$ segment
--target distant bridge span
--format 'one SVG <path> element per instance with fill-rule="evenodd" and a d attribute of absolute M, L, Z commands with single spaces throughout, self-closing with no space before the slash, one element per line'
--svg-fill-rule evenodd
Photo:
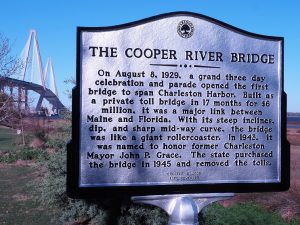
<path fill-rule="evenodd" d="M 54 72 L 51 58 L 48 58 L 45 68 L 43 68 L 42 58 L 40 52 L 39 44 L 38 43 L 37 34 L 35 30 L 30 30 L 29 36 L 21 55 L 20 60 L 21 58 L 23 67 L 22 67 L 19 75 L 19 79 L 15 79 L 10 77 L 0 77 L 0 91 L 4 92 L 13 97 L 14 101 L 18 103 L 18 107 L 20 110 L 25 108 L 26 111 L 31 111 L 33 104 L 35 104 L 35 112 L 40 112 L 42 108 L 42 103 L 45 98 L 52 106 L 52 113 L 59 114 L 61 110 L 65 109 L 64 105 L 61 102 L 58 97 L 58 93 L 56 85 L 55 76 Z M 32 91 L 38 93 L 39 97 L 35 96 L 34 95 L 33 99 L 28 99 L 28 91 Z M 31 106 L 29 108 L 29 101 Z M 15 91 L 17 88 L 17 93 Z"/>
<path fill-rule="evenodd" d="M 23 103 L 25 106 L 25 108 L 28 108 L 28 90 L 34 91 L 40 95 L 36 106 L 35 109 L 36 112 L 41 111 L 41 107 L 42 105 L 43 99 L 45 99 L 51 104 L 53 108 L 52 109 L 54 112 L 59 113 L 60 111 L 65 109 L 65 107 L 61 102 L 57 96 L 49 89 L 41 85 L 30 82 L 25 81 L 11 78 L 7 77 L 1 77 L 0 80 L 0 91 L 4 91 L 5 86 L 10 88 L 10 93 L 12 96 L 13 92 L 13 88 L 18 88 L 18 98 L 19 108 L 21 108 L 20 104 Z"/>

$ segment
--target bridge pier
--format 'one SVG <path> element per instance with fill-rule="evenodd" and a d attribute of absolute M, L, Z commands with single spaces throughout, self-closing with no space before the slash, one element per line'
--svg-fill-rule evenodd
<path fill-rule="evenodd" d="M 36 107 L 35 111 L 36 109 L 36 113 L 37 112 L 41 111 L 41 107 L 45 94 L 43 93 L 41 93 L 38 101 Z"/>
<path fill-rule="evenodd" d="M 18 87 L 18 110 L 26 109 L 25 110 L 26 112 L 29 108 L 28 101 L 28 91 L 25 87 L 19 86 Z"/>
<path fill-rule="evenodd" d="M 29 111 L 28 97 L 28 89 L 25 89 L 25 110 L 28 111 Z"/>

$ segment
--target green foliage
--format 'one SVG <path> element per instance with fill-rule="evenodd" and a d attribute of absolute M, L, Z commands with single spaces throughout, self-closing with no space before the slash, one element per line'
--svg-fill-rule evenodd
<path fill-rule="evenodd" d="M 226 208 L 218 204 L 213 204 L 212 206 L 208 207 L 204 210 L 202 215 L 200 218 L 200 224 L 213 225 L 293 225 L 300 224 L 299 221 L 294 220 L 289 223 L 280 218 L 279 216 L 274 214 L 268 213 L 262 208 L 256 205 L 249 203 L 244 204 L 236 204 L 231 207 Z"/>
<path fill-rule="evenodd" d="M 53 218 L 57 223 L 80 224 L 92 224 L 111 225 L 115 224 L 124 225 L 130 224 L 149 225 L 162 225 L 167 223 L 167 216 L 160 209 L 152 207 L 131 205 L 126 202 L 109 198 L 88 200 L 77 200 L 71 199 L 66 196 L 66 145 L 67 141 L 70 137 L 70 128 L 64 125 L 64 128 L 58 128 L 61 132 L 57 135 L 48 136 L 48 140 L 45 144 L 46 147 L 55 149 L 54 153 L 50 154 L 49 160 L 42 162 L 39 167 L 43 167 L 45 170 L 45 179 L 37 184 L 41 194 L 38 200 L 43 204 L 51 207 L 51 211 L 53 214 Z"/>
<path fill-rule="evenodd" d="M 160 209 L 151 207 L 131 206 L 116 200 L 115 202 L 111 199 L 77 200 L 69 199 L 66 195 L 65 191 L 66 179 L 66 153 L 64 149 L 58 149 L 50 158 L 48 161 L 43 163 L 47 171 L 46 179 L 41 183 L 39 183 L 39 188 L 41 192 L 41 197 L 39 200 L 45 205 L 52 206 L 52 212 L 60 222 L 84 223 L 93 224 L 109 225 L 116 224 L 125 225 L 129 224 L 150 225 L 154 224 L 159 225 L 166 224 L 166 216 Z"/>
<path fill-rule="evenodd" d="M 25 149 L 20 149 L 16 151 L 10 152 L 5 153 L 0 155 L 0 162 L 9 163 L 13 163 L 17 161 L 18 160 L 28 160 L 45 161 L 49 156 L 47 152 L 45 150 L 41 149 L 23 148 Z"/>
<path fill-rule="evenodd" d="M 52 139 L 54 138 L 51 138 L 47 140 L 45 144 L 45 147 L 48 148 L 61 149 L 65 148 L 66 144 L 66 141 L 61 139 L 56 138 Z"/>
<path fill-rule="evenodd" d="M 88 221 L 92 223 L 105 224 L 106 216 L 107 212 L 101 208 L 101 206 L 95 202 L 69 199 L 66 194 L 66 142 L 70 129 L 58 128 L 61 134 L 57 135 L 49 136 L 47 141 L 45 144 L 46 147 L 55 149 L 54 153 L 51 154 L 49 159 L 38 166 L 44 168 L 46 172 L 45 177 L 42 182 L 36 184 L 41 194 L 40 198 L 38 200 L 44 205 L 50 206 L 53 219 L 57 223 L 65 222 L 80 223 L 86 222 Z"/>
<path fill-rule="evenodd" d="M 167 214 L 159 208 L 150 206 L 133 205 L 129 207 L 123 207 L 122 209 L 122 213 L 119 221 L 119 225 L 129 225 L 127 224 L 136 225 L 162 225 L 167 224 L 168 218 Z"/>
<path fill-rule="evenodd" d="M 32 160 L 43 161 L 47 159 L 48 159 L 49 155 L 48 155 L 47 151 L 46 151 L 42 149 L 23 149 L 25 150 L 18 151 L 18 155 L 19 159 L 24 160 Z"/>

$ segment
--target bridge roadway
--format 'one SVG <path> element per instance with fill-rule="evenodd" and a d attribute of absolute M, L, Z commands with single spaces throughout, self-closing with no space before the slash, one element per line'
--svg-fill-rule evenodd
<path fill-rule="evenodd" d="M 54 93 L 49 89 L 42 86 L 41 85 L 30 82 L 20 80 L 12 78 L 6 77 L 5 78 L 1 77 L 0 78 L 0 92 L 2 88 L 6 86 L 11 88 L 16 87 L 24 89 L 27 96 L 27 90 L 31 90 L 39 94 L 40 94 L 40 96 L 36 107 L 36 111 L 40 111 L 42 102 L 44 98 L 53 106 L 53 111 L 56 111 L 58 114 L 61 110 L 65 109 L 65 107 Z M 24 97 L 28 99 L 28 96 Z"/>

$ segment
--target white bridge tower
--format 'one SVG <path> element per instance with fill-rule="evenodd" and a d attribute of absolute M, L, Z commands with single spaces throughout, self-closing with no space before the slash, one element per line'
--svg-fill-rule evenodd
<path fill-rule="evenodd" d="M 25 46 L 21 54 L 21 58 L 23 65 L 19 78 L 20 80 L 25 81 L 42 86 L 45 89 L 51 90 L 54 95 L 58 97 L 58 95 L 55 77 L 54 71 L 51 58 L 48 58 L 45 68 L 43 66 L 36 30 L 30 30 L 29 36 Z M 45 96 L 41 93 L 36 105 L 35 110 L 38 113 L 41 109 L 42 103 Z M 28 99 L 27 94 L 27 89 L 25 95 L 25 90 L 20 90 L 22 98 Z"/>

